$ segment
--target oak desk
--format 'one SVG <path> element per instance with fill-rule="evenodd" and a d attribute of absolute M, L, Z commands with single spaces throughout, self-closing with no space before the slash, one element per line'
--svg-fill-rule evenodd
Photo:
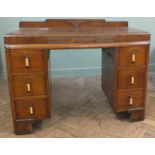
<path fill-rule="evenodd" d="M 113 108 L 114 112 L 127 112 L 131 114 L 130 121 L 138 121 L 144 119 L 145 103 L 146 97 L 148 64 L 150 40 L 150 33 L 145 32 L 130 28 L 128 28 L 128 22 L 108 22 L 104 20 L 60 20 L 62 19 L 56 20 L 47 19 L 46 21 L 40 22 L 20 22 L 20 26 L 19 30 L 5 35 L 4 39 L 6 51 L 6 57 L 8 77 L 9 88 L 13 121 L 15 133 L 18 134 L 32 133 L 32 123 L 35 121 L 50 118 L 51 112 L 51 98 L 50 100 L 51 88 L 48 67 L 49 50 L 60 49 L 102 48 L 102 87 L 107 97 Z"/>

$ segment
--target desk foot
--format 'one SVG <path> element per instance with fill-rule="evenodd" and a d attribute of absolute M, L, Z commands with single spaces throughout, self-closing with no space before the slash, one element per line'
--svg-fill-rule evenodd
<path fill-rule="evenodd" d="M 143 121 L 145 116 L 144 117 L 145 113 L 143 108 L 140 109 L 132 109 L 128 111 L 130 114 L 130 121 L 133 122 L 139 121 Z"/>
<path fill-rule="evenodd" d="M 29 121 L 23 121 L 25 122 L 21 121 L 23 122 L 15 122 L 15 134 L 18 135 L 31 134 L 32 132 L 32 123 Z"/>

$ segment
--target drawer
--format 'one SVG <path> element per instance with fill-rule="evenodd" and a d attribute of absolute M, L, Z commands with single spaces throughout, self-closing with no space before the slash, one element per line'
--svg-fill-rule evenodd
<path fill-rule="evenodd" d="M 48 113 L 47 104 L 46 98 L 36 98 L 34 99 L 28 99 L 16 100 L 14 101 L 15 105 L 16 120 L 17 119 L 41 119 L 46 118 L 48 117 Z"/>
<path fill-rule="evenodd" d="M 143 88 L 145 85 L 145 73 L 146 73 L 145 69 L 136 69 L 138 70 L 134 69 L 136 70 L 120 70 L 118 71 L 117 80 L 117 87 L 118 89 L 131 88 Z"/>
<path fill-rule="evenodd" d="M 118 90 L 117 99 L 117 104 L 116 108 L 117 112 L 126 111 L 133 108 L 143 107 L 144 105 L 144 98 L 145 100 L 144 95 L 145 97 L 144 93 L 144 89 L 133 89 L 129 90 Z"/>
<path fill-rule="evenodd" d="M 35 72 L 44 71 L 44 55 L 46 52 L 42 50 L 14 50 L 10 52 L 10 56 L 11 72 L 15 73 L 22 72 L 20 73 L 25 72 Z"/>
<path fill-rule="evenodd" d="M 12 78 L 13 91 L 14 97 L 21 97 L 32 96 L 36 96 L 45 95 L 46 93 L 46 79 L 44 74 L 40 74 L 36 75 L 14 75 Z"/>
<path fill-rule="evenodd" d="M 147 64 L 147 47 L 143 46 L 139 46 L 137 47 L 126 47 L 118 48 L 118 67 L 136 67 L 143 66 Z"/>

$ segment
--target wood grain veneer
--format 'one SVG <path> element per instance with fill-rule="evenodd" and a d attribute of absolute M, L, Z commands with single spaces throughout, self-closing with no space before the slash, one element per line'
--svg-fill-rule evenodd
<path fill-rule="evenodd" d="M 14 129 L 16 134 L 32 133 L 32 122 L 48 118 L 50 118 L 51 112 L 51 86 L 48 59 L 49 61 L 49 53 L 51 49 L 92 48 L 102 48 L 102 87 L 107 97 L 113 108 L 114 112 L 127 112 L 131 114 L 130 121 L 139 121 L 144 119 L 145 113 L 145 107 L 147 87 L 147 77 L 149 56 L 150 38 L 150 34 L 144 31 L 137 30 L 128 27 L 128 22 L 116 22 L 111 21 L 109 22 L 103 19 L 48 19 L 44 21 L 22 21 L 19 25 L 20 28 L 16 31 L 8 34 L 4 36 L 4 40 L 6 51 L 6 57 L 8 78 L 11 106 Z M 131 75 L 133 78 L 131 83 Z M 30 85 L 26 84 L 30 81 Z"/>

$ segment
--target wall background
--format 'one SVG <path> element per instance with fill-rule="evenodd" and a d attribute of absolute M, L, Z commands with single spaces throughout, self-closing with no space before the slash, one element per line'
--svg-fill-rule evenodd
<path fill-rule="evenodd" d="M 99 49 L 80 49 L 76 50 L 55 50 L 51 52 L 51 60 L 52 76 L 57 77 L 79 76 L 94 75 L 100 75 L 101 73 L 101 50 Z M 47 18 L 34 17 L 28 18 L 24 17 L 0 17 L 0 78 L 5 80 L 6 76 L 6 72 L 5 55 L 3 39 L 3 35 L 18 29 L 18 25 L 20 21 L 27 20 L 33 21 L 38 20 L 44 20 Z M 123 21 L 127 21 L 129 22 L 129 26 L 132 27 L 146 31 L 151 33 L 151 42 L 150 57 L 149 70 L 151 71 L 155 71 L 155 21 L 155 17 L 151 18 L 131 17 L 125 18 L 121 18 L 107 17 L 104 19 L 109 20 L 117 21 L 118 20 Z M 65 52 L 68 51 L 70 52 Z"/>

